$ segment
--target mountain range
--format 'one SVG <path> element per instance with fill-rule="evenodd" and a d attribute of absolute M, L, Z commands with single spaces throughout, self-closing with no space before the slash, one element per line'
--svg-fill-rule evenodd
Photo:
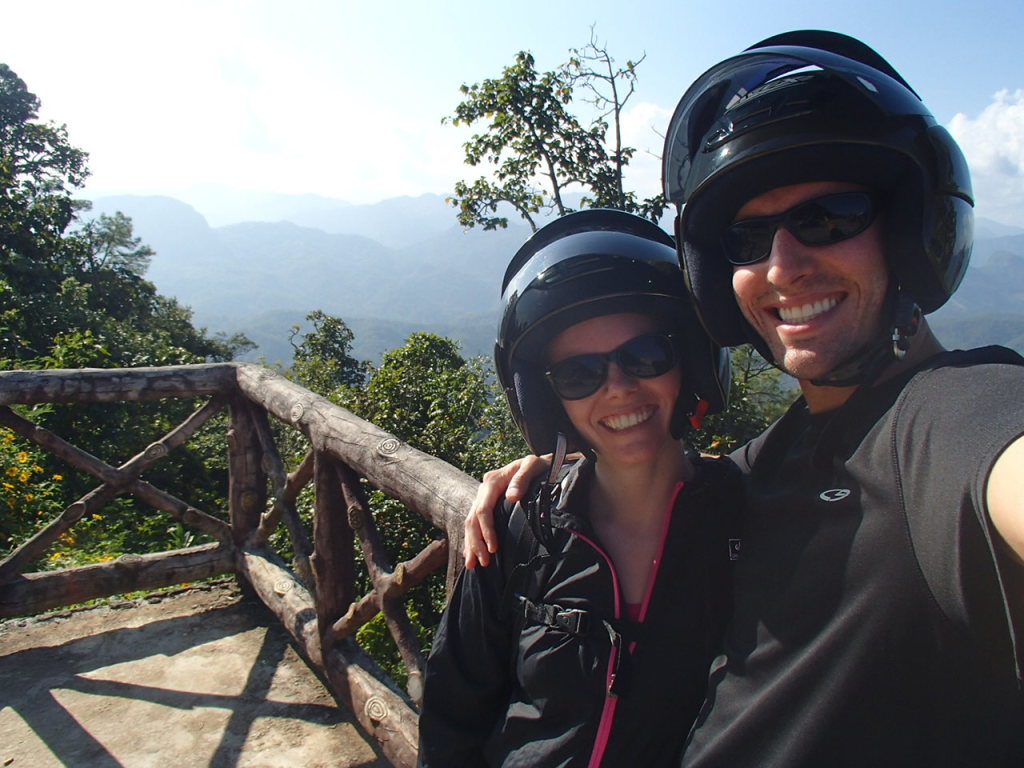
<path fill-rule="evenodd" d="M 165 196 L 122 195 L 94 197 L 92 215 L 120 211 L 133 219 L 135 234 L 155 251 L 147 276 L 163 295 L 173 296 L 193 310 L 195 324 L 212 332 L 244 333 L 260 346 L 249 358 L 287 364 L 291 360 L 290 329 L 306 330 L 305 315 L 317 309 L 342 318 L 354 333 L 353 356 L 377 362 L 385 351 L 402 345 L 410 333 L 423 329 L 459 340 L 465 355 L 491 354 L 499 312 L 500 282 L 506 265 L 531 232 L 525 224 L 511 217 L 507 230 L 486 231 L 458 226 L 453 208 L 441 196 L 399 197 L 366 206 L 315 196 L 260 195 L 219 189 L 191 195 L 189 201 Z M 949 348 L 1000 342 L 1024 353 L 1024 230 L 979 219 L 974 256 L 959 292 L 930 321 Z"/>

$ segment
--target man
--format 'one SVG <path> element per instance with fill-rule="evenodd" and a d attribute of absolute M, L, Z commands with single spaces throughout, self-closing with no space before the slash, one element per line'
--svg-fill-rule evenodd
<path fill-rule="evenodd" d="M 678 206 L 677 242 L 688 286 L 710 336 L 723 346 L 748 342 L 799 381 L 803 395 L 780 421 L 732 457 L 748 475 L 749 512 L 738 569 L 733 626 L 709 680 L 708 700 L 690 736 L 683 760 L 685 766 L 1024 766 L 1024 707 L 1021 684 L 1024 583 L 1024 360 L 1001 348 L 946 353 L 921 315 L 939 308 L 956 289 L 967 266 L 972 239 L 972 195 L 966 165 L 958 147 L 899 74 L 873 50 L 851 38 L 827 32 L 793 32 L 771 38 L 709 69 L 684 95 L 669 126 L 664 159 L 666 197 Z M 490 504 L 489 494 L 512 473 L 492 474 L 477 503 Z M 480 535 L 468 520 L 468 543 L 482 555 Z M 509 491 L 521 494 L 522 475 Z"/>

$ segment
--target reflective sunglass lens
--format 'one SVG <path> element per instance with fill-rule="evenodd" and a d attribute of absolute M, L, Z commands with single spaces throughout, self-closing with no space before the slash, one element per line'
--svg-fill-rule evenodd
<path fill-rule="evenodd" d="M 775 233 L 779 226 L 783 226 L 802 244 L 810 246 L 824 246 L 844 241 L 858 235 L 870 226 L 876 216 L 873 196 L 866 192 L 855 191 L 828 195 L 803 202 L 780 214 L 739 221 L 727 228 L 723 236 L 723 244 L 728 261 L 735 266 L 749 265 L 768 258 Z"/>
<path fill-rule="evenodd" d="M 649 378 L 662 375 L 672 368 L 674 357 L 669 340 L 662 336 L 649 336 L 637 337 L 618 349 L 617 361 L 624 370 L 634 376 L 642 378 Z"/>
<path fill-rule="evenodd" d="M 567 359 L 553 367 L 549 372 L 549 377 L 558 395 L 567 400 L 580 399 L 588 396 L 597 390 L 606 378 L 607 368 L 606 362 L 602 357 L 593 355 L 586 355 Z"/>
<path fill-rule="evenodd" d="M 671 340 L 667 336 L 651 334 L 632 339 L 609 353 L 596 353 L 576 356 L 556 363 L 545 373 L 558 397 L 568 400 L 582 399 L 591 395 L 601 387 L 607 378 L 609 362 L 614 361 L 629 375 L 639 378 L 650 378 L 666 374 L 675 364 L 675 355 Z"/>
<path fill-rule="evenodd" d="M 730 263 L 739 266 L 755 263 L 768 256 L 777 225 L 771 223 L 756 221 L 738 223 L 727 229 L 724 238 L 725 252 Z"/>

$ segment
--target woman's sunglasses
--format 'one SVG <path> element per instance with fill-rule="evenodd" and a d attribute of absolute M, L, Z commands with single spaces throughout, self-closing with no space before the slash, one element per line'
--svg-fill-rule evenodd
<path fill-rule="evenodd" d="M 585 398 L 598 391 L 607 379 L 609 362 L 614 362 L 626 373 L 637 378 L 655 378 L 668 372 L 676 365 L 676 354 L 670 335 L 646 334 L 631 339 L 609 353 L 592 353 L 571 357 L 554 364 L 544 373 L 558 397 L 565 400 L 577 400 Z"/>
<path fill-rule="evenodd" d="M 767 258 L 770 254 L 774 237 L 779 226 L 783 226 L 801 243 L 808 246 L 823 246 L 838 243 L 860 234 L 872 224 L 877 214 L 877 197 L 861 190 L 830 194 L 805 201 L 779 214 L 747 219 L 735 222 L 727 228 L 723 236 L 723 244 L 728 261 L 735 266 L 751 265 Z"/>

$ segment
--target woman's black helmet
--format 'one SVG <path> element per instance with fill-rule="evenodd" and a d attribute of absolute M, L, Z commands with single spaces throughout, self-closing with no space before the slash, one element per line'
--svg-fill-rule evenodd
<path fill-rule="evenodd" d="M 618 210 L 592 209 L 566 215 L 539 230 L 517 251 L 506 271 L 502 286 L 503 311 L 495 351 L 496 370 L 515 420 L 533 451 L 539 454 L 554 450 L 558 433 L 566 435 L 570 450 L 585 449 L 544 375 L 546 346 L 556 335 L 573 325 L 593 317 L 624 312 L 642 313 L 658 318 L 674 338 L 684 378 L 672 423 L 674 436 L 681 436 L 702 399 L 708 412 L 718 412 L 725 406 L 730 378 L 728 354 L 708 338 L 693 312 L 681 277 L 673 239 L 650 221 Z"/>
<path fill-rule="evenodd" d="M 741 315 L 732 294 L 730 266 L 722 250 L 721 234 L 747 200 L 776 187 L 814 181 L 846 181 L 865 185 L 883 195 L 886 250 L 894 295 L 897 289 L 928 313 L 942 306 L 956 289 L 966 269 L 973 241 L 973 200 L 967 164 L 956 142 L 935 120 L 911 87 L 882 57 L 858 40 L 833 32 L 795 31 L 767 39 L 709 69 L 684 94 L 670 123 L 663 157 L 665 198 L 680 207 L 676 228 L 681 263 L 698 313 L 712 337 L 722 346 L 751 342 L 765 355 L 766 346 Z"/>

